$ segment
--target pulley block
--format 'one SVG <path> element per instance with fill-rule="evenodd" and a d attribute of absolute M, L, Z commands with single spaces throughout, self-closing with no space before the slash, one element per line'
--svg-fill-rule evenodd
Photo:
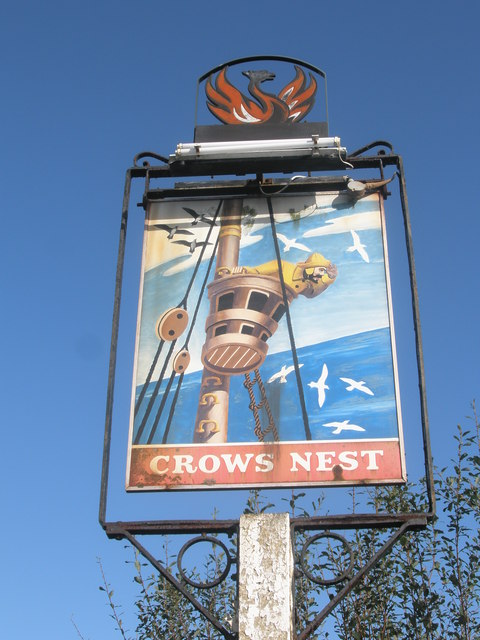
<path fill-rule="evenodd" d="M 179 374 L 184 372 L 187 368 L 190 362 L 190 354 L 187 349 L 183 349 L 178 352 L 174 358 L 173 363 L 173 370 Z"/>
<path fill-rule="evenodd" d="M 161 315 L 156 326 L 156 332 L 159 338 L 166 341 L 172 341 L 178 338 L 185 330 L 188 324 L 189 317 L 187 312 L 184 308 L 170 308 Z"/>

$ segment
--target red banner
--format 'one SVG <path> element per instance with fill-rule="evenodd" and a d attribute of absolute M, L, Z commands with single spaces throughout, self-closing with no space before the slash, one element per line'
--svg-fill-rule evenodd
<path fill-rule="evenodd" d="M 398 440 L 370 440 L 350 441 L 262 443 L 212 445 L 162 446 L 155 445 L 132 447 L 128 489 L 172 489 L 188 486 L 193 488 L 274 486 L 285 485 L 326 485 L 368 483 L 388 483 L 402 481 L 401 451 Z"/>

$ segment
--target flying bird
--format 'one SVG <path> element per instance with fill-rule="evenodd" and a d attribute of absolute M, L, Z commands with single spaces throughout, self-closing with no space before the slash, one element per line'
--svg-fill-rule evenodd
<path fill-rule="evenodd" d="M 155 224 L 154 227 L 168 232 L 168 239 L 172 239 L 176 235 L 182 234 L 183 235 L 194 235 L 193 232 L 187 230 L 181 229 L 176 225 L 175 226 L 171 226 L 164 224 Z"/>
<path fill-rule="evenodd" d="M 277 236 L 285 245 L 283 249 L 284 252 L 288 252 L 292 247 L 303 251 L 310 252 L 310 249 L 306 245 L 296 242 L 296 238 L 289 239 L 284 235 L 280 233 L 277 233 Z"/>
<path fill-rule="evenodd" d="M 320 408 L 322 407 L 325 401 L 325 390 L 330 388 L 326 385 L 326 381 L 328 374 L 328 369 L 326 364 L 323 364 L 322 372 L 319 378 L 316 382 L 314 381 L 308 383 L 308 386 L 312 388 L 316 388 L 318 392 L 318 403 Z"/>
<path fill-rule="evenodd" d="M 365 249 L 366 245 L 362 244 L 358 235 L 354 230 L 351 230 L 351 234 L 354 242 L 353 246 L 347 248 L 347 251 L 350 252 L 357 251 L 365 262 L 369 263 L 369 257 Z"/>
<path fill-rule="evenodd" d="M 173 241 L 174 244 L 178 244 L 183 245 L 189 247 L 189 251 L 193 254 L 197 247 L 202 246 L 206 244 L 212 244 L 211 242 L 207 242 L 199 241 L 195 238 L 190 242 L 186 240 L 181 240 Z"/>
<path fill-rule="evenodd" d="M 183 207 L 184 211 L 186 211 L 189 215 L 193 217 L 192 226 L 197 225 L 199 221 L 200 222 L 203 222 L 215 227 L 216 223 L 211 219 L 206 217 L 205 214 L 199 214 L 192 209 L 187 207 Z"/>
<path fill-rule="evenodd" d="M 282 365 L 282 367 L 280 371 L 274 374 L 268 379 L 267 383 L 271 383 L 278 378 L 280 383 L 287 383 L 286 376 L 289 375 L 295 369 L 294 365 L 287 367 L 286 365 Z M 303 366 L 303 364 L 298 364 L 299 368 Z"/>
<path fill-rule="evenodd" d="M 255 221 L 256 213 L 252 213 L 250 212 L 248 213 L 242 217 L 242 225 L 247 226 L 252 225 Z"/>
<path fill-rule="evenodd" d="M 349 391 L 357 390 L 369 395 L 373 396 L 374 392 L 369 389 L 366 385 L 364 381 L 356 381 L 352 379 L 340 377 L 340 381 L 341 380 L 347 384 L 346 390 Z"/>
<path fill-rule="evenodd" d="M 329 427 L 333 427 L 335 428 L 332 432 L 333 435 L 338 435 L 344 430 L 349 430 L 362 432 L 366 430 L 359 425 L 351 424 L 349 420 L 345 420 L 341 422 L 335 421 L 328 423 L 326 423 L 322 426 Z"/>

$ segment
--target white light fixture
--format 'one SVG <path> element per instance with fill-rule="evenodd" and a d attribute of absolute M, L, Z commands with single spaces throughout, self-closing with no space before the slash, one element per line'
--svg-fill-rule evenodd
<path fill-rule="evenodd" d="M 213 160 L 234 159 L 251 159 L 281 156 L 286 157 L 324 156 L 333 155 L 340 157 L 346 153 L 346 149 L 340 146 L 340 137 L 330 137 L 322 138 L 317 135 L 313 135 L 308 138 L 263 140 L 234 141 L 226 142 L 184 143 L 178 144 L 174 154 L 170 155 L 170 162 L 177 161 L 207 159 Z"/>

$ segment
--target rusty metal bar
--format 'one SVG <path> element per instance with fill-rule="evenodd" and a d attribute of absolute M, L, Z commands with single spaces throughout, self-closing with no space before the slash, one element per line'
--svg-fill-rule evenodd
<path fill-rule="evenodd" d="M 164 520 L 160 521 L 107 522 L 104 527 L 108 537 L 118 539 L 124 538 L 126 532 L 133 535 L 182 534 L 221 533 L 232 535 L 236 532 L 239 520 Z"/>
<path fill-rule="evenodd" d="M 335 529 L 388 528 L 396 526 L 401 526 L 406 523 L 410 523 L 411 527 L 417 527 L 424 528 L 427 524 L 427 515 L 422 513 L 396 513 L 394 514 L 351 514 L 340 515 L 309 517 L 305 518 L 299 517 L 291 519 L 292 527 L 296 530 L 300 531 L 322 529 Z"/>
<path fill-rule="evenodd" d="M 102 465 L 100 499 L 99 510 L 99 521 L 101 525 L 105 526 L 107 499 L 111 436 L 116 366 L 121 299 L 127 228 L 131 181 L 131 169 L 126 172 L 124 191 L 117 262 L 111 340 L 107 394 L 103 456 Z"/>
<path fill-rule="evenodd" d="M 399 171 L 400 185 L 400 194 L 404 219 L 404 226 L 408 260 L 412 300 L 412 307 L 416 349 L 422 427 L 422 431 L 426 477 L 426 482 L 429 504 L 429 518 L 434 517 L 436 509 L 436 504 L 434 488 L 433 465 L 430 441 L 424 365 L 418 294 L 411 228 L 405 178 L 402 157 L 398 156 L 397 166 Z"/>

